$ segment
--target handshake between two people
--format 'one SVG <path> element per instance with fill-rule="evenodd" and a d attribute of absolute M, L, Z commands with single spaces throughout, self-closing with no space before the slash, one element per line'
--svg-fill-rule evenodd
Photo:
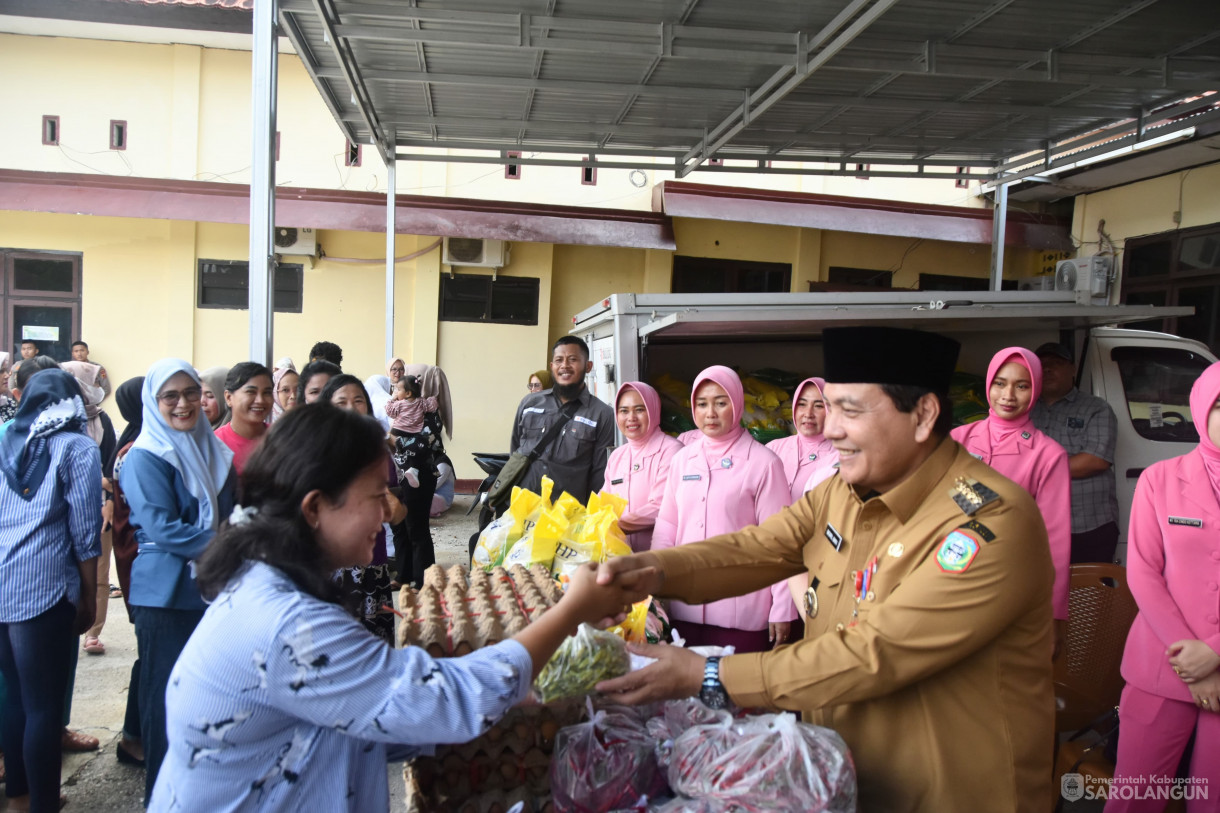
<path fill-rule="evenodd" d="M 572 572 L 570 585 L 559 607 L 572 603 L 570 609 L 578 622 L 587 622 L 603 628 L 623 621 L 634 603 L 659 592 L 664 582 L 664 572 L 655 556 L 646 552 L 611 559 L 597 565 L 588 564 Z M 622 704 L 633 705 L 694 696 L 699 693 L 706 661 L 704 657 L 677 646 L 632 643 L 627 646 L 632 653 L 655 660 L 646 667 L 598 684 L 597 690 Z"/>

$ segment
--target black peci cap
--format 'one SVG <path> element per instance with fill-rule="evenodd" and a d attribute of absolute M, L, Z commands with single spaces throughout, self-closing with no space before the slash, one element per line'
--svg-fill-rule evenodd
<path fill-rule="evenodd" d="M 826 329 L 823 334 L 824 348 L 824 376 L 827 383 L 865 383 L 907 385 L 925 387 L 936 392 L 947 392 L 956 366 L 961 343 L 947 337 L 926 331 L 886 327 L 839 327 Z"/>

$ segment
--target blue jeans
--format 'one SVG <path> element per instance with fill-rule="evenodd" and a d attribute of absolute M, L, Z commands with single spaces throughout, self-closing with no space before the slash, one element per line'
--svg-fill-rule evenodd
<path fill-rule="evenodd" d="M 138 700 L 141 732 L 145 756 L 146 772 L 145 805 L 149 803 L 159 770 L 168 750 L 165 696 L 171 672 L 177 659 L 203 615 L 203 610 L 180 610 L 132 605 L 131 610 L 135 628 L 140 669 L 139 674 Z"/>
<path fill-rule="evenodd" d="M 61 764 L 62 715 L 70 670 L 76 607 L 65 598 L 50 609 L 27 621 L 0 624 L 0 671 L 4 675 L 7 691 L 0 730 L 7 778 L 5 792 L 8 798 L 29 795 L 30 811 L 58 811 Z"/>

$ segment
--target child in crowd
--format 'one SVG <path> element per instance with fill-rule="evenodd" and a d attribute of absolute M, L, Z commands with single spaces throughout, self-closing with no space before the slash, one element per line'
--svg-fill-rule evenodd
<path fill-rule="evenodd" d="M 435 413 L 439 407 L 436 397 L 421 397 L 420 381 L 414 376 L 402 376 L 395 385 L 393 397 L 385 406 L 385 411 L 392 421 L 390 434 L 395 437 L 396 461 L 409 485 L 413 488 L 418 487 L 419 464 L 418 457 L 428 443 L 422 436 L 426 413 Z"/>

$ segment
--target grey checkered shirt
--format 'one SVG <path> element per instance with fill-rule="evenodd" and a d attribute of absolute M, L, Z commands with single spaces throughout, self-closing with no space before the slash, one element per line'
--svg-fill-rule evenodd
<path fill-rule="evenodd" d="M 1114 412 L 1105 400 L 1073 388 L 1066 395 L 1049 406 L 1040 400 L 1032 409 L 1031 418 L 1036 427 L 1064 447 L 1069 456 L 1084 452 L 1099 457 L 1113 464 L 1116 444 L 1117 422 Z M 1082 533 L 1118 520 L 1115 473 L 1111 468 L 1089 477 L 1071 480 L 1071 515 L 1072 533 Z"/>

